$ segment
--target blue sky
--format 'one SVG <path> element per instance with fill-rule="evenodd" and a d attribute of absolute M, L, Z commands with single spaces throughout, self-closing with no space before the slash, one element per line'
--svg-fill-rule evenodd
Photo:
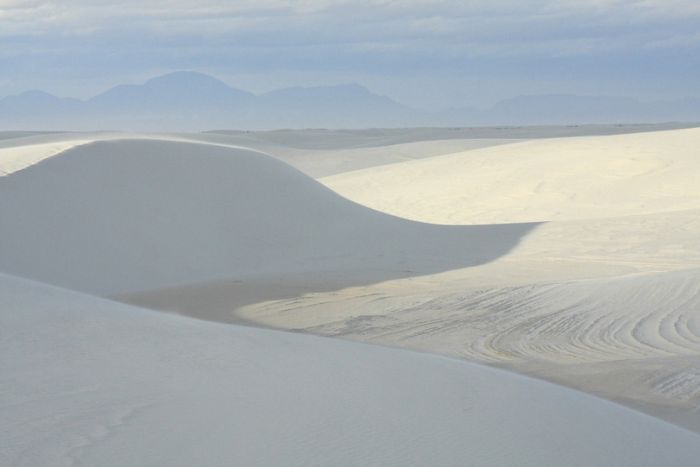
<path fill-rule="evenodd" d="M 163 72 L 185 69 L 210 73 L 237 87 L 258 92 L 286 86 L 356 82 L 408 104 L 428 108 L 490 104 L 500 99 L 523 94 L 562 93 L 627 96 L 650 100 L 700 95 L 700 2 L 696 0 L 477 0 L 450 1 L 430 0 L 402 1 L 378 0 L 255 0 L 227 1 L 135 0 L 121 1 L 89 0 L 0 0 L 0 96 L 38 87 L 65 96 L 87 97 L 118 83 L 142 81 Z"/>

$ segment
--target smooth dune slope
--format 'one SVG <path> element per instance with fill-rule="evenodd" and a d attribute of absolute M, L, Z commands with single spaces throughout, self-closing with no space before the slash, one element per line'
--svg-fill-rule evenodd
<path fill-rule="evenodd" d="M 428 225 L 395 218 L 349 202 L 286 164 L 252 151 L 208 145 L 156 140 L 122 140 L 97 142 L 81 146 L 0 179 L 0 271 L 80 290 L 101 294 L 117 294 L 220 279 L 301 274 L 338 278 L 339 285 L 348 286 L 472 266 L 490 261 L 506 253 L 537 224 L 461 227 Z"/>
<path fill-rule="evenodd" d="M 366 206 L 409 219 L 446 224 L 480 224 L 564 220 L 611 217 L 700 208 L 700 166 L 699 160 L 700 129 L 680 130 L 624 135 L 537 140 L 394 164 L 327 177 L 320 180 L 335 191 Z"/>
<path fill-rule="evenodd" d="M 135 308 L 0 274 L 0 386 L 0 462 L 4 465 L 85 466 L 220 466 L 393 465 L 588 466 L 694 466 L 700 456 L 700 438 L 695 434 L 602 400 L 556 386 L 491 369 L 444 358 L 318 338 L 211 323 Z"/>

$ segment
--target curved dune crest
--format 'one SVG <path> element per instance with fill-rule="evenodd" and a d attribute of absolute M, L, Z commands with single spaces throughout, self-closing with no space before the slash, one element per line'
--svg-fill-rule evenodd
<path fill-rule="evenodd" d="M 321 179 L 323 183 L 344 196 L 366 206 L 402 217 L 427 222 L 458 224 L 477 224 L 563 220 L 611 217 L 700 208 L 700 128 L 638 134 L 537 140 L 400 163 L 342 174 Z"/>
<path fill-rule="evenodd" d="M 69 140 L 18 146 L 0 147 L 0 176 L 8 175 L 17 172 L 61 153 L 77 146 L 91 142 L 90 140 Z"/>
<path fill-rule="evenodd" d="M 205 281 L 274 274 L 336 274 L 347 278 L 343 286 L 478 265 L 507 253 L 535 224 L 463 227 L 429 225 L 403 220 L 370 210 L 346 200 L 291 167 L 262 154 L 246 150 L 180 142 L 144 140 L 118 140 L 80 146 L 0 180 L 0 216 L 3 241 L 0 245 L 0 270 L 79 290 L 105 294 L 117 294 Z"/>
<path fill-rule="evenodd" d="M 669 465 L 691 467 L 700 457 L 700 438 L 693 433 L 605 401 L 553 385 L 496 370 L 444 358 L 333 340 L 210 323 L 139 309 L 0 274 L 0 327 L 7 337 L 0 341 L 0 382 L 3 386 L 0 455 L 6 465 L 160 465 L 177 466 L 428 465 L 480 465 L 503 466 L 584 465 L 626 467 Z"/>

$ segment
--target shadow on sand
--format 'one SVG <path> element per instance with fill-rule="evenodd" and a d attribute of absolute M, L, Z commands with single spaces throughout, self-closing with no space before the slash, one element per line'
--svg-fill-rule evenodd
<path fill-rule="evenodd" d="M 350 202 L 295 169 L 268 156 L 251 151 L 199 144 L 148 140 L 121 140 L 88 144 L 0 179 L 0 271 L 77 290 L 222 321 L 234 308 L 264 300 L 294 297 L 304 293 L 328 291 L 476 266 L 490 262 L 510 252 L 538 223 L 471 226 L 450 226 L 419 223 L 387 215 Z"/>

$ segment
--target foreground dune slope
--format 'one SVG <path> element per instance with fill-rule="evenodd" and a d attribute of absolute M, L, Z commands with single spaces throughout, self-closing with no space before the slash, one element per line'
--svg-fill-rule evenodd
<path fill-rule="evenodd" d="M 472 266 L 493 260 L 509 251 L 536 223 L 495 226 L 438 226 L 412 222 L 379 213 L 347 201 L 291 167 L 262 154 L 250 151 L 209 145 L 149 140 L 101 141 L 77 147 L 0 179 L 0 229 L 3 239 L 0 245 L 0 270 L 79 290 L 102 294 L 117 294 L 217 279 L 272 275 L 308 274 L 341 276 L 340 284 L 347 286 Z"/>
<path fill-rule="evenodd" d="M 3 389 L 0 399 L 0 460 L 3 465 L 193 466 L 410 465 L 576 466 L 693 466 L 700 457 L 700 438 L 695 434 L 602 400 L 556 386 L 491 369 L 444 358 L 332 340 L 206 322 L 144 310 L 0 274 L 0 384 Z"/>
<path fill-rule="evenodd" d="M 404 347 L 505 366 L 556 381 L 629 404 L 700 430 L 700 421 L 694 411 L 700 404 L 700 269 L 578 281 L 477 288 L 469 287 L 436 290 L 435 285 L 403 284 L 399 281 L 365 288 L 349 289 L 335 295 L 332 302 L 323 294 L 310 294 L 296 300 L 276 301 L 251 306 L 238 311 L 244 316 L 269 325 L 292 328 L 316 334 Z"/>

